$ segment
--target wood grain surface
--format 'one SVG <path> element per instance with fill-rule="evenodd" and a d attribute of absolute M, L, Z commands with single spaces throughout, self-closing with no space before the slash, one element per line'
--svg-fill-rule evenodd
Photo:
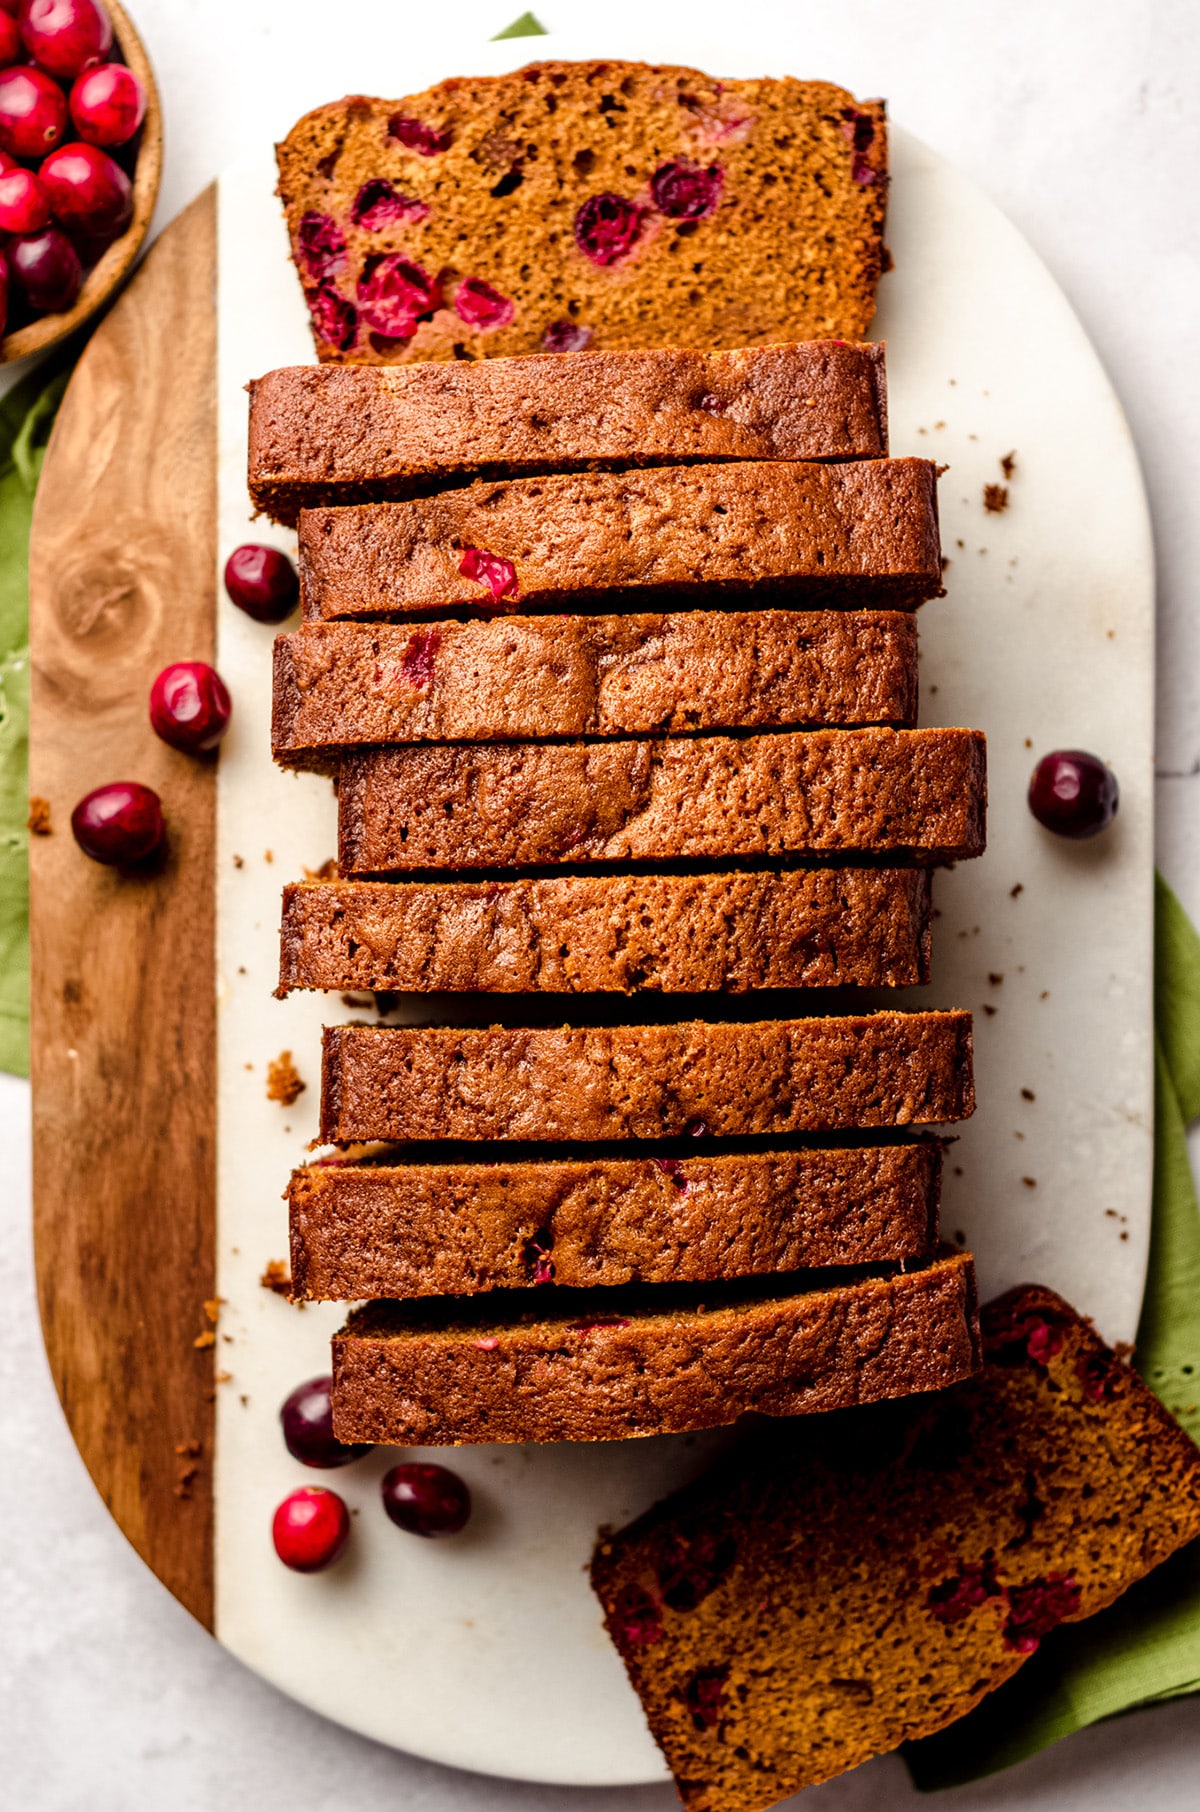
<path fill-rule="evenodd" d="M 212 1469 L 214 1349 L 208 1312 L 215 1289 L 215 765 L 174 752 L 151 732 L 146 698 L 155 674 L 173 659 L 211 659 L 214 649 L 216 461 L 215 190 L 209 189 L 166 231 L 83 353 L 56 424 L 38 493 L 31 551 L 32 728 L 31 792 L 50 803 L 51 835 L 31 837 L 35 1249 L 41 1312 L 49 1361 L 73 1435 L 100 1493 L 130 1541 L 177 1598 L 211 1629 L 213 1609 Z M 134 779 L 160 792 L 169 826 L 169 851 L 155 873 L 126 876 L 87 860 L 70 836 L 69 813 L 81 795 L 105 781 Z"/>

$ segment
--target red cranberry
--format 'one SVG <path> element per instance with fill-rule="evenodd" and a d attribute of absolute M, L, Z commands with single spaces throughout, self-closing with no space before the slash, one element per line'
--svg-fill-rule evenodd
<path fill-rule="evenodd" d="M 90 792 L 75 807 L 71 817 L 72 832 L 81 849 L 91 858 L 104 864 L 122 866 L 144 860 L 159 848 L 165 835 L 165 825 L 158 795 L 150 788 L 135 782 L 114 782 Z"/>
<path fill-rule="evenodd" d="M 960 1572 L 945 1579 L 929 1590 L 926 1601 L 927 1609 L 942 1625 L 951 1626 L 962 1621 L 991 1597 L 997 1596 L 1001 1589 L 996 1577 L 994 1561 L 989 1554 L 982 1563 L 967 1563 Z"/>
<path fill-rule="evenodd" d="M 418 630 L 411 636 L 399 663 L 400 678 L 415 689 L 420 690 L 431 684 L 434 678 L 436 656 L 442 640 L 441 632 L 435 628 Z"/>
<path fill-rule="evenodd" d="M 1081 839 L 1093 836 L 1111 824 L 1118 810 L 1119 790 L 1114 773 L 1097 757 L 1081 750 L 1057 750 L 1043 757 L 1036 767 L 1029 786 L 1028 801 L 1031 812 L 1045 828 L 1063 837 Z"/>
<path fill-rule="evenodd" d="M 1008 1592 L 1010 1615 L 1002 1633 L 1006 1646 L 1020 1653 L 1031 1654 L 1038 1648 L 1041 1638 L 1079 1610 L 1082 1591 L 1071 1573 L 1053 1573 L 1024 1585 L 1011 1587 Z"/>
<path fill-rule="evenodd" d="M 389 338 L 408 339 L 415 333 L 419 316 L 432 312 L 440 303 L 440 285 L 422 267 L 398 254 L 374 255 L 365 264 L 357 286 L 357 299 L 361 315 L 368 325 Z"/>
<path fill-rule="evenodd" d="M 262 544 L 246 544 L 234 550 L 227 560 L 224 575 L 226 590 L 233 603 L 258 622 L 281 623 L 295 608 L 299 595 L 299 582 L 293 563 L 280 550 Z"/>
<path fill-rule="evenodd" d="M 391 117 L 388 123 L 388 135 L 419 155 L 429 157 L 445 151 L 451 142 L 450 131 L 439 131 L 426 123 L 416 119 L 397 114 Z"/>
<path fill-rule="evenodd" d="M 482 332 L 493 331 L 511 323 L 515 315 L 515 304 L 481 278 L 467 278 L 459 285 L 454 298 L 454 309 L 464 322 Z"/>
<path fill-rule="evenodd" d="M 276 1554 L 285 1565 L 298 1573 L 316 1573 L 335 1562 L 345 1548 L 350 1532 L 349 1511 L 340 1496 L 325 1487 L 305 1486 L 290 1493 L 278 1506 L 273 1517 L 272 1533 Z"/>
<path fill-rule="evenodd" d="M 371 1451 L 369 1444 L 343 1444 L 335 1438 L 332 1427 L 331 1378 L 325 1376 L 312 1379 L 293 1390 L 282 1405 L 280 1416 L 285 1443 L 290 1454 L 302 1464 L 319 1469 L 333 1469 L 349 1464 Z"/>
<path fill-rule="evenodd" d="M 717 1727 L 721 1720 L 722 1701 L 728 1670 L 727 1666 L 699 1669 L 691 1675 L 684 1688 L 684 1701 L 691 1715 L 694 1727 L 700 1732 Z"/>
<path fill-rule="evenodd" d="M 683 160 L 662 165 L 651 179 L 651 190 L 655 205 L 662 214 L 671 218 L 690 220 L 699 219 L 713 212 L 718 204 L 723 187 L 724 173 L 717 164 L 704 169 Z"/>
<path fill-rule="evenodd" d="M 614 1603 L 613 1620 L 623 1644 L 629 1648 L 650 1646 L 662 1639 L 663 1634 L 661 1610 L 651 1595 L 645 1588 L 630 1582 L 621 1588 Z"/>
<path fill-rule="evenodd" d="M 517 590 L 517 576 L 513 563 L 506 558 L 479 549 L 469 548 L 464 551 L 458 570 L 467 578 L 487 586 L 491 595 L 492 602 L 498 604 L 507 597 L 515 598 Z"/>
<path fill-rule="evenodd" d="M 67 103 L 62 91 L 49 75 L 36 68 L 14 67 L 0 71 L 0 147 L 13 158 L 31 161 L 42 157 L 61 141 L 67 125 Z"/>
<path fill-rule="evenodd" d="M 68 97 L 70 114 L 80 138 L 90 144 L 103 147 L 116 147 L 127 143 L 139 129 L 145 117 L 146 95 L 143 85 L 134 72 L 124 65 L 109 63 L 85 71 L 74 84 Z"/>
<path fill-rule="evenodd" d="M 466 1483 L 454 1472 L 435 1464 L 411 1462 L 397 1465 L 386 1473 L 380 1485 L 385 1511 L 392 1522 L 408 1532 L 430 1538 L 454 1534 L 464 1527 L 471 1513 L 471 1496 Z"/>
<path fill-rule="evenodd" d="M 346 262 L 345 240 L 341 230 L 331 217 L 316 211 L 309 211 L 301 218 L 297 238 L 298 257 L 305 269 L 314 277 L 320 279 L 334 274 L 343 268 Z"/>
<path fill-rule="evenodd" d="M 0 231 L 16 235 L 38 233 L 50 224 L 51 211 L 44 187 L 33 173 L 23 168 L 15 168 L 0 176 Z"/>
<path fill-rule="evenodd" d="M 210 751 L 216 747 L 227 729 L 232 707 L 229 693 L 215 669 L 205 662 L 178 662 L 160 671 L 151 689 L 149 710 L 152 727 L 165 742 L 186 753 L 196 754 Z"/>
<path fill-rule="evenodd" d="M 82 267 L 76 250 L 64 233 L 52 226 L 37 234 L 13 238 L 7 250 L 12 277 L 32 308 L 39 313 L 59 313 L 71 308 L 79 295 L 83 279 Z"/>
<path fill-rule="evenodd" d="M 306 297 L 315 330 L 319 337 L 340 351 L 350 351 L 358 338 L 358 312 L 331 284 L 323 283 Z"/>
<path fill-rule="evenodd" d="M 26 0 L 20 15 L 21 36 L 28 51 L 40 67 L 59 79 L 73 79 L 89 66 L 102 62 L 108 57 L 113 41 L 112 27 L 107 13 L 98 0 Z"/>
<path fill-rule="evenodd" d="M 592 328 L 564 319 L 549 325 L 545 330 L 542 343 L 545 351 L 551 353 L 569 353 L 586 349 L 592 338 Z"/>
<path fill-rule="evenodd" d="M 641 224 L 641 212 L 635 203 L 617 194 L 603 192 L 588 198 L 577 211 L 574 223 L 574 237 L 580 251 L 598 265 L 609 266 L 628 254 L 637 239 Z"/>
<path fill-rule="evenodd" d="M 23 54 L 19 30 L 16 20 L 8 11 L 0 11 L 0 66 L 6 67 L 17 62 Z"/>
<path fill-rule="evenodd" d="M 132 185 L 124 170 L 104 151 L 93 145 L 78 142 L 57 148 L 44 161 L 38 171 L 56 218 L 66 229 L 80 231 L 92 237 L 115 237 L 127 228 L 133 213 Z"/>
<path fill-rule="evenodd" d="M 371 179 L 361 186 L 352 205 L 351 217 L 354 224 L 370 232 L 380 231 L 390 225 L 417 224 L 429 215 L 430 210 L 427 204 L 415 198 L 405 196 L 386 179 Z"/>

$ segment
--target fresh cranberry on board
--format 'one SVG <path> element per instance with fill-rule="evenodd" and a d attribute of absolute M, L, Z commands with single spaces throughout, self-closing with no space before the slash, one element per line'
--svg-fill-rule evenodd
<path fill-rule="evenodd" d="M 105 64 L 84 72 L 74 84 L 69 97 L 69 111 L 80 138 L 91 145 L 103 147 L 120 147 L 134 136 L 144 120 L 146 108 L 145 88 L 132 70 L 121 64 Z"/>
<path fill-rule="evenodd" d="M 21 36 L 27 50 L 41 68 L 59 79 L 73 79 L 90 65 L 103 62 L 111 52 L 113 37 L 111 21 L 100 0 L 24 0 L 19 16 Z"/>
<path fill-rule="evenodd" d="M 295 608 L 299 595 L 299 580 L 292 562 L 278 549 L 263 544 L 244 544 L 233 551 L 227 560 L 224 577 L 226 589 L 233 603 L 257 621 L 272 624 L 282 622 Z"/>
<path fill-rule="evenodd" d="M 68 121 L 67 100 L 58 84 L 40 69 L 19 66 L 0 70 L 0 149 L 15 159 L 31 161 L 43 157 L 62 140 Z"/>
<path fill-rule="evenodd" d="M 76 142 L 58 147 L 42 163 L 38 173 L 57 221 L 67 229 L 96 238 L 117 236 L 129 225 L 133 211 L 132 185 L 126 173 L 106 152 L 90 144 Z"/>
<path fill-rule="evenodd" d="M 50 226 L 39 233 L 14 238 L 6 248 L 12 279 L 32 308 L 41 313 L 63 312 L 73 306 L 82 287 L 83 273 L 78 255 L 70 240 L 58 227 Z"/>
<path fill-rule="evenodd" d="M 335 1562 L 344 1549 L 350 1533 L 349 1511 L 340 1496 L 325 1487 L 305 1486 L 294 1491 L 280 1503 L 275 1512 L 272 1527 L 273 1542 L 279 1559 L 295 1572 L 312 1573 L 322 1570 Z"/>
<path fill-rule="evenodd" d="M 1028 801 L 1031 812 L 1043 827 L 1060 836 L 1077 840 L 1094 836 L 1111 824 L 1118 810 L 1119 790 L 1117 779 L 1110 768 L 1095 755 L 1079 750 L 1058 750 L 1047 754 L 1039 762 L 1029 783 Z"/>
<path fill-rule="evenodd" d="M 282 1405 L 280 1417 L 285 1443 L 290 1454 L 302 1464 L 319 1469 L 332 1469 L 351 1463 L 371 1451 L 370 1444 L 343 1444 L 333 1434 L 331 1398 L 332 1379 L 327 1375 L 310 1380 L 294 1389 Z"/>
<path fill-rule="evenodd" d="M 0 175 L 0 232 L 17 235 L 38 233 L 50 224 L 51 210 L 45 189 L 35 174 L 23 168 L 14 168 Z"/>
<path fill-rule="evenodd" d="M 122 866 L 136 863 L 153 854 L 163 844 L 165 825 L 159 797 L 152 789 L 135 782 L 114 782 L 89 792 L 75 807 L 71 816 L 72 832 L 81 849 L 94 860 L 103 864 Z"/>
<path fill-rule="evenodd" d="M 228 691 L 216 670 L 205 662 L 177 662 L 161 671 L 152 685 L 149 711 L 152 727 L 161 739 L 183 752 L 191 754 L 207 753 L 216 747 L 227 730 L 232 707 Z"/>
<path fill-rule="evenodd" d="M 455 1472 L 436 1464 L 409 1462 L 391 1468 L 380 1483 L 385 1511 L 391 1521 L 408 1532 L 428 1538 L 434 1538 L 457 1533 L 464 1527 L 471 1514 L 471 1498 L 468 1486 Z"/>

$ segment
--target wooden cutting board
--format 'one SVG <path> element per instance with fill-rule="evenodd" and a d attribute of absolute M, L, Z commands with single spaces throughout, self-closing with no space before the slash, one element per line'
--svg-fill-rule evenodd
<path fill-rule="evenodd" d="M 212 187 L 166 230 L 85 349 L 58 417 L 38 490 L 30 557 L 32 672 L 31 793 L 49 802 L 51 835 L 31 837 L 32 1054 L 36 1273 L 48 1359 L 70 1428 L 95 1484 L 126 1536 L 172 1593 L 210 1629 L 213 1621 L 213 1503 L 214 1347 L 205 1302 L 215 1295 L 215 764 L 176 753 L 151 732 L 146 705 L 151 678 L 173 659 L 213 659 L 215 624 L 216 418 L 216 196 Z M 72 805 L 95 785 L 137 779 L 160 792 L 169 824 L 169 849 L 158 873 L 126 877 L 84 858 L 68 828 Z"/>

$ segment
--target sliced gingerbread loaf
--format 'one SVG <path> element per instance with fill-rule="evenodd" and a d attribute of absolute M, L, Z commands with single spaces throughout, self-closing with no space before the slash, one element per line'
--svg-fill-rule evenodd
<path fill-rule="evenodd" d="M 931 1399 L 836 1417 L 790 1431 L 768 1430 L 698 1485 L 669 1499 L 618 1535 L 601 1538 L 591 1570 L 608 1626 L 689 1812 L 755 1812 L 956 1720 L 1019 1669 L 1056 1624 L 1090 1617 L 1200 1532 L 1200 1452 L 1134 1374 L 1063 1300 L 1044 1288 L 1015 1291 L 983 1311 L 984 1368 L 976 1377 Z"/>
<path fill-rule="evenodd" d="M 740 992 L 759 988 L 902 987 L 922 984 L 929 979 L 930 877 L 925 869 L 825 868 L 804 870 L 653 876 L 593 874 L 498 882 L 390 883 L 338 881 L 291 884 L 284 889 L 279 994 L 300 988 L 424 992 Z"/>
<path fill-rule="evenodd" d="M 897 458 L 826 464 L 758 460 L 657 467 L 475 483 L 402 503 L 304 509 L 298 518 L 303 607 L 306 620 L 403 618 L 470 609 L 486 613 L 591 608 L 617 602 L 642 608 L 689 608 L 733 601 L 911 609 L 942 590 L 935 466 L 923 459 Z"/>
<path fill-rule="evenodd" d="M 860 339 L 870 321 L 881 264 L 888 163 L 884 105 L 822 82 L 783 80 L 719 81 L 690 68 L 607 61 L 535 63 L 505 76 L 454 79 L 399 101 L 353 96 L 322 106 L 301 119 L 278 149 L 280 191 L 320 359 L 393 362 L 599 347 L 726 346 L 820 336 Z"/>
<path fill-rule="evenodd" d="M 818 725 L 913 724 L 917 705 L 917 635 L 913 617 L 895 612 L 808 612 L 768 610 L 560 618 L 516 617 L 497 622 L 444 622 L 418 628 L 382 624 L 312 623 L 275 642 L 272 741 L 276 761 L 292 767 L 335 768 L 340 749 L 369 744 L 511 740 Z"/>
<path fill-rule="evenodd" d="M 338 793 L 339 869 L 343 875 L 581 863 L 857 854 L 934 866 L 982 853 L 986 796 L 985 737 L 967 729 L 898 730 L 868 728 L 719 737 L 556 744 L 419 745 L 349 752 L 342 762 Z"/>
<path fill-rule="evenodd" d="M 677 1283 L 920 1258 L 936 1244 L 942 1146 L 928 1138 L 914 1143 L 634 1158 L 603 1157 L 537 1162 L 343 1164 L 319 1161 L 293 1172 L 289 1187 L 292 1288 L 296 1299 L 351 1301 L 475 1293 L 556 1283 L 571 1287 L 613 1286 L 629 1282 Z"/>
<path fill-rule="evenodd" d="M 974 1271 L 968 1255 L 956 1254 L 885 1275 L 833 1273 L 837 1281 L 813 1288 L 820 1274 L 708 1286 L 629 1286 L 624 1289 L 576 1291 L 547 1286 L 533 1307 L 526 1292 L 455 1301 L 379 1302 L 353 1314 L 333 1342 L 333 1426 L 339 1440 L 402 1444 L 622 1439 L 720 1426 L 747 1412 L 790 1417 L 942 1388 L 973 1373 L 979 1363 Z"/>
<path fill-rule="evenodd" d="M 966 1012 L 883 1013 L 743 1023 L 686 1022 L 670 1024 L 546 1028 L 326 1027 L 324 1037 L 321 1136 L 324 1141 L 490 1139 L 545 1141 L 786 1134 L 844 1128 L 930 1125 L 967 1118 L 974 1110 L 971 1015 Z"/>
<path fill-rule="evenodd" d="M 512 359 L 380 369 L 362 365 L 277 368 L 250 386 L 249 487 L 256 508 L 291 525 L 302 507 L 402 499 L 476 479 L 714 461 L 872 460 L 887 452 L 884 358 L 882 346 L 818 342 L 712 352 L 668 350 L 584 354 L 574 358 Z"/>

